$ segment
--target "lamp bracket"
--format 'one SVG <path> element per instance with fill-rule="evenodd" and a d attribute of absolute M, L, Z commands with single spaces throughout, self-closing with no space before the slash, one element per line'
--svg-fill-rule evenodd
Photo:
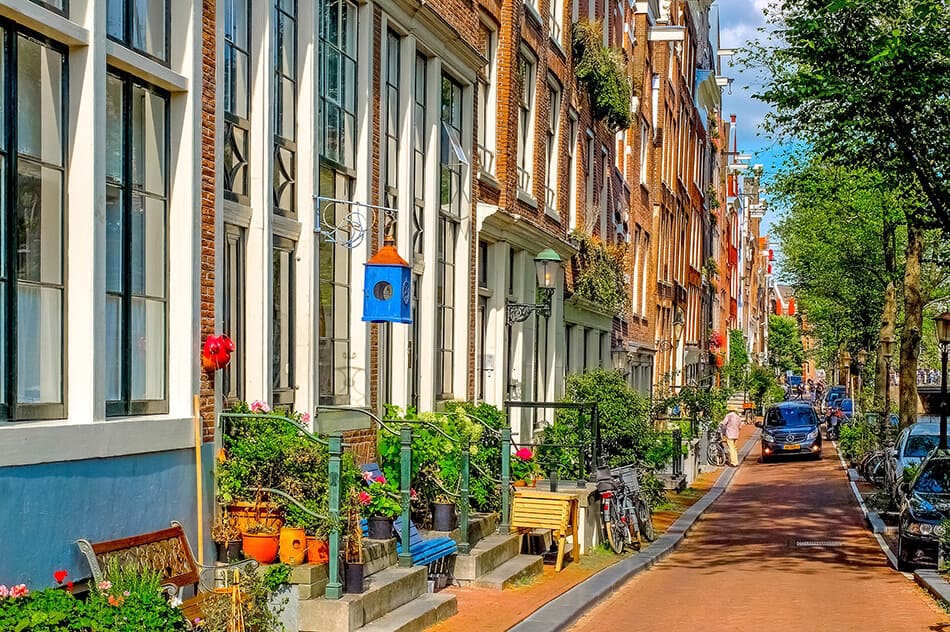
<path fill-rule="evenodd" d="M 326 242 L 340 245 L 353 250 L 361 245 L 368 230 L 377 222 L 381 223 L 383 236 L 394 236 L 398 211 L 394 208 L 341 199 L 314 195 L 315 207 L 314 232 L 318 233 Z M 325 218 L 333 216 L 328 212 L 333 205 L 340 205 L 348 209 L 336 217 L 335 223 L 330 222 Z"/>
<path fill-rule="evenodd" d="M 506 303 L 506 324 L 511 325 L 515 323 L 525 321 L 532 313 L 536 313 L 540 316 L 547 318 L 551 316 L 551 303 L 554 291 L 554 288 L 538 288 L 540 302 L 536 304 L 514 303 L 510 302 Z"/>

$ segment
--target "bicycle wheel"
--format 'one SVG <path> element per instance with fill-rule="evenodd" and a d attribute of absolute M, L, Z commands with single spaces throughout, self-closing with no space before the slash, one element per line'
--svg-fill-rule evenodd
<path fill-rule="evenodd" d="M 652 513 L 648 504 L 643 498 L 636 500 L 636 516 L 640 533 L 645 540 L 652 542 L 657 538 L 652 520 Z"/>
<path fill-rule="evenodd" d="M 608 499 L 604 502 L 608 505 L 602 512 L 602 515 L 609 545 L 616 554 L 622 554 L 626 537 L 625 532 L 628 528 L 623 524 L 617 503 L 612 499 Z"/>

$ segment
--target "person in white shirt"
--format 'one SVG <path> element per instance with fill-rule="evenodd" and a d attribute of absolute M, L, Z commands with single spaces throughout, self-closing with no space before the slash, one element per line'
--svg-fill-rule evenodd
<path fill-rule="evenodd" d="M 720 424 L 719 428 L 726 440 L 729 450 L 729 462 L 730 466 L 737 467 L 739 463 L 737 451 L 737 442 L 739 438 L 742 421 L 739 415 L 734 411 L 730 410 L 726 415 Z"/>

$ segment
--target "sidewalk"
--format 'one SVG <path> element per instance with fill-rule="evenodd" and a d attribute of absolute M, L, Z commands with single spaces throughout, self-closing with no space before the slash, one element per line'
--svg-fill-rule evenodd
<path fill-rule="evenodd" d="M 652 514 L 657 534 L 657 541 L 640 552 L 632 551 L 619 556 L 599 548 L 581 558 L 580 562 L 569 562 L 560 573 L 555 573 L 553 565 L 545 565 L 542 574 L 526 586 L 500 591 L 467 587 L 455 587 L 446 589 L 457 596 L 459 614 L 429 629 L 435 632 L 487 632 L 508 630 L 531 616 L 548 603 L 607 569 L 634 558 L 641 559 L 662 547 L 656 547 L 663 540 L 669 540 L 671 527 L 688 510 L 702 500 L 715 487 L 722 476 L 731 477 L 736 470 L 728 467 L 701 475 L 690 487 L 679 494 L 670 493 L 671 508 Z M 756 428 L 750 426 L 743 426 L 743 440 L 751 435 Z M 537 628 L 551 630 L 553 626 Z M 681 538 L 683 534 L 679 533 L 676 537 Z"/>

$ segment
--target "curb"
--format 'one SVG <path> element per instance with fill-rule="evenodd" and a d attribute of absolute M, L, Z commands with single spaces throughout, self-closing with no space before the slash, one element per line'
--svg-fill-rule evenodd
<path fill-rule="evenodd" d="M 914 572 L 914 578 L 915 582 L 929 592 L 933 597 L 939 601 L 950 604 L 950 584 L 940 573 L 935 570 L 929 569 L 921 569 Z"/>
<path fill-rule="evenodd" d="M 898 565 L 896 557 L 884 539 L 881 534 L 886 533 L 886 527 L 883 521 L 877 513 L 869 510 L 864 502 L 863 498 L 857 488 L 852 472 L 857 476 L 857 472 L 847 466 L 838 448 L 837 442 L 832 442 L 836 449 L 841 467 L 845 472 L 849 480 L 849 484 L 855 499 L 859 506 L 869 526 L 873 536 L 877 541 L 880 548 L 887 558 L 893 568 L 897 569 Z"/>
<path fill-rule="evenodd" d="M 679 545 L 700 517 L 708 508 L 727 488 L 739 468 L 727 468 L 719 476 L 708 492 L 677 519 L 664 534 L 642 551 L 603 570 L 547 603 L 516 625 L 510 628 L 508 632 L 550 632 L 567 629 L 590 609 L 635 575 L 647 570 L 670 555 Z M 740 453 L 740 463 L 744 461 L 760 439 L 757 431 L 747 441 Z"/>

